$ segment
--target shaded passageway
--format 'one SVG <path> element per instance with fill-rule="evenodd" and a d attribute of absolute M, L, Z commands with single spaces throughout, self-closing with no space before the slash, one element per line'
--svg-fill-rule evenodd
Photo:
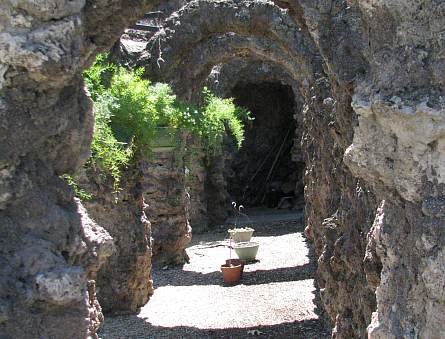
<path fill-rule="evenodd" d="M 255 213 L 255 240 L 261 243 L 256 262 L 246 265 L 243 277 L 239 285 L 229 286 L 223 284 L 219 266 L 229 255 L 226 226 L 217 232 L 203 234 L 195 237 L 187 251 L 192 261 L 181 268 L 166 267 L 153 270 L 153 275 L 156 291 L 149 303 L 143 307 L 138 315 L 127 315 L 107 318 L 102 333 L 103 338 L 246 338 L 256 330 L 262 332 L 262 337 L 317 338 L 326 338 L 330 335 L 321 318 L 314 278 L 316 267 L 315 258 L 303 235 L 303 224 L 299 221 L 280 221 L 280 219 L 289 219 L 289 215 L 284 213 L 273 215 L 268 210 Z M 302 220 L 300 213 L 293 213 L 294 220 Z"/>
<path fill-rule="evenodd" d="M 168 0 L 168 5 L 176 9 L 157 33 L 145 42 L 142 36 L 121 46 L 129 64 L 143 67 L 151 80 L 169 82 L 183 100 L 191 100 L 198 95 L 213 66 L 247 58 L 276 66 L 275 80 L 286 79 L 302 99 L 302 152 L 304 159 L 305 233 L 314 245 L 318 266 L 316 278 L 323 304 L 330 318 L 334 338 L 378 338 L 407 337 L 434 338 L 445 332 L 444 259 L 445 182 L 444 25 L 445 2 L 411 0 L 408 7 L 403 1 L 306 1 L 206 0 L 184 1 Z M 0 130 L 0 338 L 94 338 L 104 319 L 98 298 L 101 283 L 130 293 L 112 293 L 113 299 L 130 313 L 149 299 L 150 289 L 142 290 L 139 285 L 150 286 L 150 223 L 145 213 L 144 190 L 130 190 L 131 198 L 122 201 L 128 218 L 116 228 L 90 217 L 91 213 L 59 176 L 80 170 L 89 157 L 94 126 L 94 114 L 80 73 L 90 66 L 95 54 L 109 50 L 123 32 L 147 11 L 155 10 L 158 1 L 100 0 L 0 1 L 0 20 L 0 113 L 3 117 Z M 193 332 L 195 337 L 220 336 L 229 330 L 202 328 L 194 323 L 165 327 L 146 314 L 152 325 L 137 317 L 108 320 L 104 333 L 117 333 L 118 338 L 176 337 Z M 292 330 L 284 335 L 310 337 L 289 319 Z M 263 328 L 268 337 L 285 322 Z M 223 290 L 232 291 L 261 284 L 248 284 L 248 273 L 244 285 Z M 114 270 L 104 278 L 99 271 L 108 265 Z M 121 246 L 120 235 L 131 239 L 131 246 Z M 194 272 L 195 281 L 202 275 L 218 273 L 216 268 L 210 273 Z M 168 301 L 170 308 L 180 307 L 179 300 Z M 247 327 L 230 331 L 246 336 Z M 123 283 L 107 282 L 107 278 L 118 277 Z M 296 275 L 291 279 L 266 283 L 300 281 Z M 299 324 L 309 324 L 316 319 L 299 320 Z M 209 286 L 221 286 L 209 278 Z M 125 330 L 109 331 L 119 325 Z M 292 271 L 301 272 L 299 263 Z M 155 271 L 160 276 L 170 271 Z"/>
<path fill-rule="evenodd" d="M 302 182 L 304 163 L 293 161 L 294 144 L 301 141 L 294 139 L 296 127 L 295 115 L 299 114 L 291 86 L 283 85 L 278 82 L 262 82 L 258 83 L 239 83 L 230 91 L 238 105 L 248 108 L 252 113 L 253 120 L 247 125 L 246 130 L 245 140 L 241 149 L 233 152 L 228 171 L 228 190 L 232 200 L 237 201 L 247 206 L 285 207 L 290 208 L 294 207 L 297 203 L 298 198 L 303 199 L 303 187 Z"/>

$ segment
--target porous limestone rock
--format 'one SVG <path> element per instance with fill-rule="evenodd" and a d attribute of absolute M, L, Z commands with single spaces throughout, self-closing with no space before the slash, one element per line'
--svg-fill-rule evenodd
<path fill-rule="evenodd" d="M 93 125 L 91 101 L 84 92 L 81 72 L 92 60 L 96 53 L 110 47 L 126 25 L 136 18 L 137 12 L 148 7 L 148 1 L 133 2 L 129 1 L 87 1 L 82 0 L 14 1 L 7 0 L 0 3 L 0 250 L 0 338 L 94 338 L 102 319 L 101 311 L 94 292 L 94 282 L 98 269 L 112 253 L 112 239 L 106 231 L 90 219 L 85 210 L 58 175 L 74 172 L 88 157 Z"/>
<path fill-rule="evenodd" d="M 147 205 L 143 197 L 143 187 L 145 176 L 141 168 L 145 168 L 145 160 L 143 156 L 139 160 L 135 160 L 121 175 L 120 187 L 118 192 L 113 192 L 113 184 L 111 179 L 97 169 L 87 167 L 77 173 L 75 179 L 80 188 L 89 193 L 92 197 L 83 203 L 90 216 L 111 234 L 115 247 L 115 252 L 100 269 L 97 275 L 96 292 L 104 313 L 114 313 L 135 312 L 148 301 L 149 297 L 153 294 L 153 286 L 151 278 L 151 226 L 145 213 Z"/>
<path fill-rule="evenodd" d="M 188 256 L 185 249 L 191 238 L 191 229 L 189 224 L 188 215 L 185 181 L 185 170 L 183 162 L 183 153 L 179 150 L 176 152 L 154 152 L 150 160 L 146 162 L 143 170 L 145 183 L 143 190 L 143 196 L 148 205 L 146 209 L 146 212 L 152 226 L 153 248 L 153 263 L 161 265 L 173 265 L 182 264 L 188 261 Z"/>
<path fill-rule="evenodd" d="M 379 0 L 333 0 L 221 1 L 200 0 L 192 2 L 166 20 L 165 29 L 151 38 L 161 48 L 150 53 L 149 46 L 136 58 L 155 79 L 171 81 L 181 98 L 192 99 L 215 65 L 246 57 L 275 64 L 286 70 L 297 83 L 304 106 L 303 150 L 306 164 L 305 183 L 307 233 L 313 241 L 319 258 L 318 279 L 325 308 L 334 326 L 333 336 L 339 338 L 363 337 L 376 338 L 435 338 L 445 333 L 443 283 L 444 211 L 444 80 L 445 65 L 444 50 L 445 4 L 439 0 Z M 83 93 L 80 71 L 87 66 L 97 52 L 110 48 L 125 26 L 147 9 L 147 1 L 6 1 L 0 3 L 0 221 L 2 236 L 0 240 L 0 335 L 8 337 L 33 338 L 37 337 L 82 338 L 93 336 L 100 319 L 92 281 L 99 266 L 111 252 L 111 237 L 89 219 L 57 175 L 75 170 L 87 156 L 92 129 L 91 104 Z M 84 286 L 75 293 L 64 293 L 69 282 Z M 62 277 L 63 285 L 53 284 L 53 276 Z M 37 277 L 42 284 L 40 292 L 35 284 Z"/>

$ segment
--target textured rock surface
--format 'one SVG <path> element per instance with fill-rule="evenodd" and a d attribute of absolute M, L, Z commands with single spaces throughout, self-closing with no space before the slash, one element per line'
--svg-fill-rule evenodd
<path fill-rule="evenodd" d="M 99 267 L 112 252 L 112 240 L 109 234 L 90 219 L 79 202 L 75 201 L 66 184 L 59 179 L 58 175 L 75 170 L 88 156 L 93 124 L 90 101 L 84 93 L 80 72 L 96 52 L 107 48 L 134 17 L 135 11 L 148 5 L 142 1 L 137 7 L 129 5 L 133 1 L 65 1 L 49 0 L 45 1 L 2 1 L 0 7 L 0 160 L 0 337 L 13 338 L 80 338 L 93 337 L 103 317 L 95 296 L 94 280 Z"/>
<path fill-rule="evenodd" d="M 245 57 L 274 64 L 287 72 L 298 85 L 305 106 L 302 112 L 305 120 L 303 147 L 307 169 L 305 177 L 307 231 L 313 238 L 319 259 L 319 281 L 325 306 L 335 326 L 334 337 L 399 338 L 436 337 L 445 332 L 443 283 L 444 213 L 444 81 L 445 65 L 444 48 L 445 6 L 442 1 L 290 0 L 271 2 L 235 1 L 214 2 L 201 0 L 190 4 L 166 21 L 165 29 L 153 37 L 150 47 L 135 46 L 135 60 L 160 79 L 169 79 L 182 97 L 191 99 L 214 66 Z M 120 32 L 147 4 L 143 1 L 76 1 L 62 2 L 52 0 L 44 2 L 3 1 L 0 6 L 0 117 L 0 220 L 2 235 L 0 289 L 0 332 L 3 336 L 27 338 L 46 337 L 83 338 L 94 333 L 100 317 L 92 281 L 99 266 L 111 251 L 111 237 L 90 220 L 56 175 L 75 170 L 87 155 L 93 125 L 89 102 L 83 93 L 80 72 L 95 53 L 108 47 L 116 40 Z M 157 43 L 161 50 L 150 51 Z"/>
<path fill-rule="evenodd" d="M 314 86 L 309 88 L 307 95 L 312 100 L 304 107 L 304 122 L 303 149 L 305 153 L 306 170 L 305 175 L 305 200 L 306 233 L 314 242 L 316 252 L 319 256 L 318 281 L 322 300 L 334 326 L 333 336 L 341 338 L 366 337 L 366 327 L 376 306 L 374 291 L 368 284 L 365 273 L 379 275 L 379 262 L 369 261 L 366 267 L 363 261 L 367 242 L 366 235 L 371 227 L 374 215 L 375 199 L 364 183 L 354 178 L 342 161 L 342 156 L 352 137 L 351 127 L 354 122 L 354 114 L 349 104 L 349 94 L 330 83 L 327 77 L 320 77 Z"/>
<path fill-rule="evenodd" d="M 145 200 L 148 204 L 146 211 L 152 226 L 153 248 L 153 263 L 162 265 L 167 264 L 180 264 L 188 261 L 188 257 L 185 251 L 185 248 L 191 239 L 191 230 L 188 218 L 187 203 L 185 181 L 185 173 L 182 152 L 158 152 L 153 154 L 153 158 L 148 161 L 144 170 L 144 178 L 145 182 L 143 194 Z"/>
<path fill-rule="evenodd" d="M 238 57 L 251 57 L 262 60 L 269 60 L 280 65 L 290 73 L 295 79 L 300 80 L 312 76 L 310 69 L 311 63 L 317 63 L 313 42 L 304 35 L 285 10 L 281 9 L 270 2 L 238 1 L 217 2 L 206 0 L 192 2 L 175 13 L 166 20 L 162 29 L 153 36 L 149 33 L 147 37 L 148 41 L 145 49 L 132 54 L 130 59 L 134 61 L 134 65 L 144 66 L 150 77 L 156 80 L 168 80 L 174 87 L 180 96 L 186 99 L 190 99 L 199 92 L 200 85 L 206 78 L 214 65 L 226 62 Z"/>
<path fill-rule="evenodd" d="M 372 337 L 413 336 L 417 333 L 431 335 L 444 332 L 438 314 L 442 314 L 444 299 L 427 289 L 433 279 L 443 281 L 443 271 L 436 265 L 442 254 L 443 240 L 438 225 L 442 224 L 444 154 L 443 139 L 444 114 L 443 77 L 444 72 L 443 41 L 443 5 L 437 2 L 410 1 L 408 5 L 398 1 L 367 2 L 290 0 L 275 3 L 288 9 L 286 13 L 269 3 L 232 2 L 214 3 L 207 1 L 193 2 L 165 21 L 165 28 L 150 39 L 151 44 L 157 43 L 161 50 L 149 53 L 148 48 L 138 61 L 149 73 L 172 83 L 183 98 L 191 98 L 207 76 L 222 93 L 231 87 L 233 80 L 218 79 L 220 71 L 214 67 L 232 67 L 244 58 L 273 65 L 286 78 L 305 103 L 301 116 L 304 116 L 303 147 L 306 165 L 305 186 L 307 232 L 313 239 L 319 257 L 319 282 L 322 288 L 322 299 L 334 325 L 334 337 L 364 337 L 374 311 L 368 336 Z M 373 222 L 377 206 L 384 201 L 383 214 L 388 222 Z M 399 217 L 395 229 L 383 238 L 377 230 L 389 229 L 395 215 Z M 406 298 L 416 298 L 411 303 L 399 296 L 398 278 L 402 280 Z M 423 248 L 414 251 L 421 237 Z M 400 266 L 406 270 L 397 276 Z M 426 235 L 435 234 L 434 240 Z M 405 245 L 406 251 L 398 249 Z"/>
<path fill-rule="evenodd" d="M 90 216 L 111 234 L 116 250 L 99 271 L 97 276 L 96 289 L 99 301 L 105 313 L 134 312 L 146 303 L 153 292 L 151 276 L 151 226 L 145 213 L 147 206 L 143 196 L 145 177 L 143 170 L 147 166 L 145 160 L 134 161 L 123 174 L 119 193 L 111 192 L 112 182 L 102 173 L 96 172 L 92 169 L 87 169 L 76 175 L 76 180 L 81 188 L 93 195 L 93 199 L 87 200 L 84 204 Z"/>
<path fill-rule="evenodd" d="M 377 308 L 368 331 L 370 338 L 404 337 L 440 337 L 445 331 L 443 319 L 445 300 L 442 293 L 445 274 L 443 259 L 444 238 L 443 233 L 444 217 L 441 213 L 445 191 L 444 176 L 445 137 L 444 132 L 445 104 L 444 81 L 445 67 L 444 48 L 445 3 L 435 1 L 428 2 L 412 1 L 407 2 L 389 1 L 372 5 L 365 1 L 359 1 L 358 6 L 368 30 L 364 38 L 364 57 L 369 64 L 368 75 L 357 84 L 351 104 L 359 116 L 359 123 L 354 130 L 354 140 L 345 155 L 345 160 L 355 175 L 359 176 L 374 186 L 381 202 L 373 227 L 373 234 L 377 255 L 382 263 L 381 283 L 377 289 Z M 372 162 L 372 169 L 362 167 L 367 163 L 359 153 L 363 152 L 365 142 L 367 146 L 366 153 Z"/>
<path fill-rule="evenodd" d="M 191 137 L 187 142 L 184 162 L 185 172 L 185 178 L 186 194 L 189 201 L 188 208 L 188 219 L 193 233 L 199 233 L 207 229 L 209 219 L 207 213 L 206 184 L 208 172 L 207 169 L 207 160 L 205 152 L 198 142 L 194 141 Z"/>

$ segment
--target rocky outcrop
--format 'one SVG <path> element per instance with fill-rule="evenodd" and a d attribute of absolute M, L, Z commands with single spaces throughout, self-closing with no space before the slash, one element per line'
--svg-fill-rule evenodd
<path fill-rule="evenodd" d="M 143 192 L 144 199 L 148 204 L 146 212 L 152 226 L 153 248 L 153 263 L 161 265 L 173 265 L 185 263 L 189 259 L 185 249 L 191 238 L 191 229 L 189 224 L 188 215 L 185 185 L 185 171 L 183 161 L 183 152 L 154 152 L 151 159 L 145 163 L 143 170 L 145 182 Z"/>
<path fill-rule="evenodd" d="M 429 278 L 415 281 L 408 276 L 432 276 L 434 270 L 442 280 L 443 274 L 440 269 L 433 269 L 441 255 L 442 240 L 439 236 L 412 255 L 406 251 L 399 251 L 391 257 L 387 248 L 397 248 L 408 243 L 410 249 L 421 246 L 411 237 L 402 236 L 403 229 L 411 235 L 415 234 L 413 227 L 429 234 L 440 233 L 434 225 L 444 221 L 440 213 L 427 214 L 429 204 L 440 212 L 443 193 L 443 81 L 442 33 L 443 22 L 443 7 L 411 1 L 409 7 L 390 0 L 374 4 L 366 2 L 292 0 L 269 3 L 195 1 L 183 8 L 165 22 L 164 29 L 152 37 L 151 42 L 159 44 L 160 50 L 139 59 L 150 74 L 171 82 L 183 98 L 192 98 L 208 75 L 219 76 L 214 67 L 228 67 L 243 58 L 272 64 L 292 79 L 293 87 L 303 99 L 304 105 L 301 115 L 304 119 L 303 144 L 306 166 L 305 184 L 307 233 L 313 240 L 319 257 L 319 281 L 324 303 L 334 325 L 334 337 L 358 337 L 394 337 L 416 333 L 432 334 L 430 328 L 439 333 L 444 332 L 436 315 L 442 313 L 443 299 L 427 289 Z M 399 265 L 405 268 L 403 288 L 406 298 L 399 298 L 395 291 L 400 291 L 395 278 Z M 390 235 L 381 236 L 381 229 L 391 229 L 392 217 L 398 214 L 400 219 Z M 407 302 L 413 292 L 421 295 L 412 303 Z M 218 80 L 218 86 L 231 86 L 230 82 Z M 427 255 L 428 263 L 414 259 Z M 391 307 L 388 300 L 393 300 L 397 307 Z M 429 220 L 426 226 L 421 220 Z"/>
<path fill-rule="evenodd" d="M 94 337 L 102 318 L 100 308 L 95 297 L 94 282 L 98 269 L 112 252 L 112 241 L 109 234 L 89 218 L 85 210 L 58 176 L 77 169 L 88 156 L 93 124 L 90 99 L 84 93 L 80 71 L 88 65 L 95 53 L 108 48 L 138 11 L 149 4 L 141 2 L 137 7 L 129 5 L 130 1 L 77 1 L 61 1 L 51 0 L 34 2 L 24 1 L 2 1 L 0 5 L 0 131 L 0 257 L 0 337 L 13 338 L 79 338 Z"/>
<path fill-rule="evenodd" d="M 215 65 L 246 57 L 274 64 L 285 70 L 296 83 L 304 103 L 303 148 L 307 170 L 305 175 L 306 215 L 309 231 L 319 256 L 319 278 L 324 304 L 334 326 L 334 337 L 399 338 L 436 337 L 445 332 L 443 283 L 444 213 L 444 68 L 444 4 L 440 1 L 403 1 L 290 0 L 270 1 L 193 1 L 166 21 L 164 30 L 153 36 L 150 47 L 136 48 L 136 60 L 158 79 L 171 81 L 182 98 L 192 99 Z M 87 156 L 92 130 L 90 102 L 83 92 L 80 71 L 88 65 L 94 54 L 111 46 L 126 25 L 148 7 L 146 2 L 114 1 L 54 1 L 40 2 L 2 1 L 0 18 L 0 114 L 3 118 L 0 127 L 0 222 L 2 234 L 0 252 L 0 336 L 31 338 L 40 337 L 81 338 L 94 335 L 101 318 L 92 281 L 112 247 L 110 236 L 92 221 L 57 176 L 77 169 Z"/>
<path fill-rule="evenodd" d="M 143 190 L 145 177 L 141 168 L 145 167 L 144 160 L 133 161 L 130 167 L 123 172 L 118 193 L 112 191 L 113 185 L 110 178 L 98 169 L 87 167 L 76 175 L 76 181 L 82 189 L 91 194 L 92 198 L 84 202 L 89 215 L 112 235 L 116 250 L 98 272 L 96 284 L 96 292 L 104 313 L 113 313 L 134 312 L 146 303 L 153 292 L 153 286 L 151 278 L 151 226 L 145 213 L 147 206 L 143 196 Z"/>

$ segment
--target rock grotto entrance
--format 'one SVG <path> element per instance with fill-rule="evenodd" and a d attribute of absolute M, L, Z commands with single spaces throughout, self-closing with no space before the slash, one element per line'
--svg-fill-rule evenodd
<path fill-rule="evenodd" d="M 260 206 L 287 208 L 294 207 L 303 200 L 303 188 L 302 181 L 304 162 L 295 160 L 301 159 L 301 154 L 292 154 L 300 148 L 294 148 L 294 143 L 299 144 L 299 140 L 294 140 L 296 125 L 296 104 L 292 87 L 276 82 L 264 82 L 260 83 L 239 83 L 231 90 L 231 96 L 235 98 L 236 104 L 248 108 L 252 113 L 253 120 L 247 125 L 245 139 L 240 150 L 232 149 L 227 177 L 228 185 L 228 191 L 232 201 L 237 201 L 249 207 Z"/>
<path fill-rule="evenodd" d="M 274 63 L 296 83 L 304 102 L 302 147 L 305 161 L 305 231 L 314 243 L 318 266 L 317 280 L 323 305 L 332 323 L 334 338 L 440 337 L 445 331 L 445 296 L 443 291 L 445 247 L 444 223 L 445 217 L 445 83 L 444 32 L 445 4 L 440 1 L 411 0 L 409 7 L 400 1 L 280 1 L 227 1 L 193 0 L 165 22 L 165 27 L 150 44 L 142 39 L 128 44 L 125 52 L 161 80 L 169 77 L 185 99 L 204 82 L 212 66 L 242 57 Z M 95 283 L 99 269 L 114 252 L 115 237 L 105 223 L 90 218 L 90 214 L 59 176 L 79 169 L 88 157 L 93 129 L 91 102 L 85 93 L 81 73 L 99 52 L 109 50 L 122 32 L 146 11 L 154 9 L 157 1 L 104 0 L 74 1 L 44 0 L 41 7 L 29 1 L 1 1 L 0 7 L 0 167 L 0 338 L 94 338 L 103 319 L 96 295 Z M 127 258 L 134 262 L 150 251 L 144 200 L 138 190 L 130 202 L 137 211 L 134 228 L 142 231 L 141 252 L 134 251 Z"/>

